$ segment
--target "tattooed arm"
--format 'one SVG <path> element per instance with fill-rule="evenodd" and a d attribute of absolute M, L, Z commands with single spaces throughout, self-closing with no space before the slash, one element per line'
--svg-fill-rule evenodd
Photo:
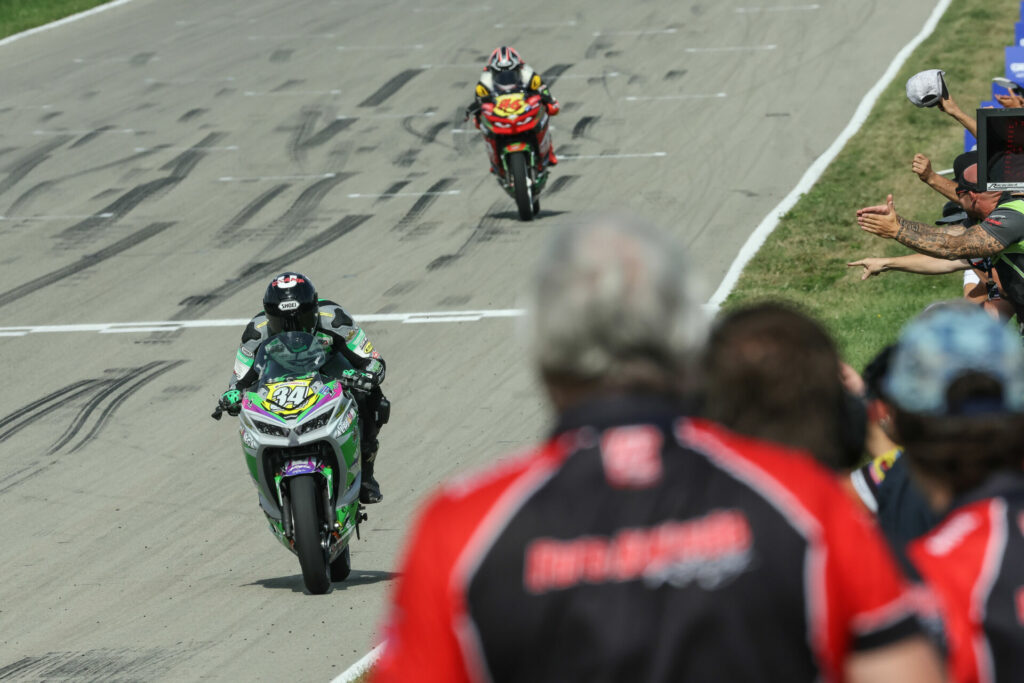
<path fill-rule="evenodd" d="M 896 219 L 899 227 L 894 239 L 918 252 L 944 259 L 953 259 L 990 256 L 998 253 L 1006 247 L 1001 242 L 978 225 L 965 228 L 961 226 L 934 226 L 912 221 L 897 215 Z"/>
<path fill-rule="evenodd" d="M 909 220 L 896 213 L 892 195 L 888 195 L 886 205 L 861 208 L 857 213 L 857 221 L 861 228 L 867 232 L 886 238 L 894 239 L 918 252 L 944 259 L 956 259 L 989 256 L 999 253 L 1007 246 L 979 226 L 967 228 L 960 226 L 934 226 Z"/>

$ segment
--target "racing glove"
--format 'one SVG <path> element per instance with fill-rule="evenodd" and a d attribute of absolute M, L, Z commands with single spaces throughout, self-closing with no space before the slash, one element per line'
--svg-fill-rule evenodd
<path fill-rule="evenodd" d="M 240 412 L 242 399 L 241 390 L 233 389 L 224 392 L 221 397 L 219 403 L 220 408 L 232 416 L 237 416 Z"/>
<path fill-rule="evenodd" d="M 467 121 L 471 118 L 476 116 L 480 112 L 481 107 L 479 102 L 473 102 L 465 108 L 464 116 L 464 120 Z"/>
<path fill-rule="evenodd" d="M 347 369 L 342 374 L 339 380 L 344 387 L 351 390 L 366 392 L 372 391 L 376 383 L 374 375 L 355 369 Z"/>

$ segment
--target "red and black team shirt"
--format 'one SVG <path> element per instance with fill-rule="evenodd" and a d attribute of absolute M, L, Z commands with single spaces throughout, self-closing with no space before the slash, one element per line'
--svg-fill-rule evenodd
<path fill-rule="evenodd" d="M 1024 680 L 1024 475 L 1007 473 L 998 475 L 951 512 L 937 528 L 908 547 L 908 554 L 915 567 L 938 599 L 947 643 L 949 668 L 953 680 L 960 682 L 1000 683 Z"/>
<path fill-rule="evenodd" d="M 848 652 L 878 647 L 919 632 L 895 563 L 865 514 L 844 494 L 831 474 L 801 454 L 730 433 L 711 423 L 682 417 L 661 401 L 633 397 L 584 406 L 565 416 L 553 439 L 539 449 L 474 478 L 449 485 L 430 501 L 412 533 L 385 632 L 386 644 L 374 681 L 788 681 L 841 680 L 841 665 Z"/>

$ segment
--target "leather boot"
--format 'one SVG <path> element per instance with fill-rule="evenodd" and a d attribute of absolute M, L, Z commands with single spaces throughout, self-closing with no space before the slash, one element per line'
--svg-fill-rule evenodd
<path fill-rule="evenodd" d="M 381 492 L 379 484 L 373 476 L 375 459 L 378 451 L 376 449 L 371 452 L 361 454 L 361 484 L 359 498 L 361 503 L 366 504 L 372 504 L 377 503 L 383 500 L 383 496 Z"/>

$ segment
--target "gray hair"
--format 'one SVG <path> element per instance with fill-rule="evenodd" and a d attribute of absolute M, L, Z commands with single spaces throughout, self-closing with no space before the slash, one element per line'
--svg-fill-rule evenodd
<path fill-rule="evenodd" d="M 643 383 L 645 378 L 678 378 L 689 357 L 704 339 L 708 320 L 693 299 L 689 282 L 691 274 L 679 245 L 649 224 L 621 217 L 605 217 L 557 230 L 540 262 L 530 302 L 526 336 L 535 361 L 544 376 L 630 384 Z"/>

